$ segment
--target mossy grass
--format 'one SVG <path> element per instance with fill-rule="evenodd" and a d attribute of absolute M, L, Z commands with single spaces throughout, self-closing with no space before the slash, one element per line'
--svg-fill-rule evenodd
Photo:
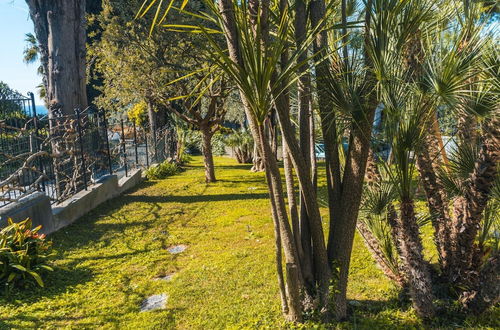
<path fill-rule="evenodd" d="M 274 262 L 273 231 L 264 173 L 251 173 L 249 165 L 240 165 L 230 158 L 216 158 L 217 183 L 204 183 L 204 171 L 201 157 L 196 156 L 183 172 L 163 180 L 144 182 L 135 190 L 104 204 L 75 223 L 50 236 L 58 253 L 54 265 L 56 270 L 47 276 L 44 289 L 39 288 L 14 294 L 9 297 L 0 297 L 0 328 L 113 328 L 158 329 L 178 328 L 201 329 L 230 328 L 270 328 L 291 327 L 282 319 Z M 465 318 L 459 314 L 445 315 L 426 325 L 419 321 L 409 304 L 399 300 L 399 293 L 376 266 L 360 237 L 356 236 L 352 259 L 348 296 L 351 300 L 349 321 L 340 324 L 323 325 L 312 322 L 307 323 L 302 327 L 313 328 L 402 329 L 432 327 L 448 328 L 459 327 L 492 328 L 499 327 L 499 307 L 478 318 Z M 147 296 L 164 293 L 169 296 L 166 309 L 140 313 L 141 303 Z M 432 230 L 430 226 L 422 233 L 429 260 L 435 261 L 435 254 L 432 249 Z M 188 248 L 180 254 L 170 254 L 167 248 L 182 243 Z M 170 281 L 155 280 L 168 274 L 174 274 Z M 425 211 L 425 202 L 418 202 L 419 209 Z M 322 202 L 323 217 L 327 217 L 327 210 Z M 324 189 L 320 187 L 320 196 L 325 200 Z M 323 168 L 320 168 L 320 178 L 324 178 Z M 324 186 L 324 180 L 320 180 L 320 186 Z"/>

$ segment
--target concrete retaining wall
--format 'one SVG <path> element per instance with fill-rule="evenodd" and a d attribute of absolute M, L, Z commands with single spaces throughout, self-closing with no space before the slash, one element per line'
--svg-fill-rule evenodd
<path fill-rule="evenodd" d="M 46 233 L 54 231 L 54 220 L 51 207 L 50 200 L 44 193 L 36 192 L 22 198 L 18 201 L 10 204 L 4 207 L 0 208 L 0 229 L 6 226 L 8 218 L 12 218 L 16 223 L 31 217 L 33 224 L 33 228 L 42 224 L 42 228 L 41 232 Z"/>
<path fill-rule="evenodd" d="M 42 225 L 42 233 L 49 234 L 58 230 L 72 223 L 102 203 L 115 197 L 134 187 L 142 181 L 142 171 L 138 169 L 131 172 L 128 177 L 124 177 L 118 180 L 116 175 L 109 175 L 101 178 L 98 182 L 87 189 L 76 194 L 69 199 L 59 204 L 53 205 L 51 208 L 50 200 L 46 195 L 40 192 L 36 192 L 25 197 L 16 202 L 0 208 L 0 228 L 5 226 L 9 217 L 16 221 L 20 221 L 30 217 L 33 221 L 34 226 Z"/>

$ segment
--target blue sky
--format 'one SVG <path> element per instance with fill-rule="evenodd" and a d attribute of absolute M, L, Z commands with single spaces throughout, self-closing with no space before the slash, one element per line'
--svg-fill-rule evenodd
<path fill-rule="evenodd" d="M 40 83 L 42 78 L 36 74 L 38 63 L 26 64 L 22 61 L 25 44 L 25 34 L 29 32 L 33 33 L 33 23 L 29 17 L 28 10 L 25 0 L 0 0 L 0 81 L 4 81 L 12 88 L 24 94 L 30 91 L 37 95 L 35 87 Z M 36 102 L 39 106 L 44 103 L 37 98 Z"/>

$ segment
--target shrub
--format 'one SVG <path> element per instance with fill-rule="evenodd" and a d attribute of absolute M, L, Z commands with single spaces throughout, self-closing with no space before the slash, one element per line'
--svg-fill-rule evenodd
<path fill-rule="evenodd" d="M 250 133 L 246 130 L 243 129 L 239 131 L 234 131 L 233 133 L 228 135 L 225 139 L 225 144 L 233 149 L 234 154 L 236 158 L 239 163 L 252 163 L 253 153 L 253 139 Z"/>
<path fill-rule="evenodd" d="M 172 163 L 168 161 L 165 161 L 157 165 L 155 165 L 146 170 L 145 174 L 148 179 L 163 179 L 169 176 L 175 175 L 176 174 L 180 171 L 180 167 L 175 163 Z"/>
<path fill-rule="evenodd" d="M 14 223 L 9 217 L 8 222 L 8 226 L 0 231 L 0 284 L 5 285 L 6 291 L 10 291 L 14 287 L 20 287 L 25 286 L 34 281 L 41 287 L 45 287 L 42 279 L 43 271 L 52 271 L 53 269 L 48 265 L 48 261 L 51 256 L 51 242 L 47 242 L 44 234 L 38 234 L 41 226 L 32 229 L 32 223 L 31 219 L 27 219 L 18 223 Z"/>
<path fill-rule="evenodd" d="M 226 151 L 225 150 L 226 143 L 225 142 L 225 137 L 223 133 L 219 132 L 217 132 L 217 133 L 213 135 L 211 143 L 212 145 L 212 150 L 213 154 L 217 156 L 221 156 L 225 155 Z"/>

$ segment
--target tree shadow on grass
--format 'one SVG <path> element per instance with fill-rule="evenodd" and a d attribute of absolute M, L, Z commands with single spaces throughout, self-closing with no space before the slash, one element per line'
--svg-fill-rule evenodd
<path fill-rule="evenodd" d="M 349 318 L 344 323 L 356 329 L 437 329 L 460 328 L 473 328 L 477 326 L 486 327 L 498 328 L 499 324 L 498 311 L 490 309 L 478 317 L 465 314 L 457 310 L 451 310 L 450 307 L 438 309 L 435 317 L 431 320 L 421 321 L 416 317 L 410 316 L 405 318 L 405 314 L 401 311 L 408 311 L 411 307 L 411 302 L 407 299 L 402 299 L 397 296 L 387 300 L 356 300 L 354 305 L 350 302 L 348 309 L 349 311 Z"/>
<path fill-rule="evenodd" d="M 43 298 L 51 298 L 67 292 L 78 285 L 90 281 L 93 275 L 91 270 L 80 267 L 59 267 L 55 266 L 53 272 L 48 272 L 44 273 L 44 288 L 39 287 L 34 284 L 26 288 L 15 289 L 7 296 L 3 291 L 0 295 L 0 305 L 5 305 L 10 304 L 15 305 L 32 304 Z"/>
<path fill-rule="evenodd" d="M 250 171 L 253 165 L 251 164 L 241 164 L 239 165 L 216 165 L 215 167 L 217 171 L 217 169 L 232 170 L 245 170 L 250 172 L 251 173 L 255 173 Z"/>
<path fill-rule="evenodd" d="M 225 194 L 203 195 L 193 195 L 181 196 L 177 195 L 155 196 L 131 195 L 124 197 L 129 203 L 135 202 L 150 203 L 166 203 L 170 202 L 177 203 L 188 203 L 207 202 L 230 201 L 245 200 L 264 199 L 268 199 L 269 195 L 266 193 L 249 193 L 247 194 Z"/>

